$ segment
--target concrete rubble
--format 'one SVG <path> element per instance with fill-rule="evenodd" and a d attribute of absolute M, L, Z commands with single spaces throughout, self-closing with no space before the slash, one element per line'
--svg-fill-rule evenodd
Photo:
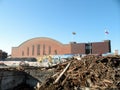
<path fill-rule="evenodd" d="M 120 90 L 120 56 L 102 56 L 88 55 L 78 60 L 72 57 L 72 59 L 54 66 L 55 70 L 55 74 L 48 78 L 47 78 L 45 82 L 41 84 L 38 90 Z M 47 70 L 49 70 L 48 68 Z"/>

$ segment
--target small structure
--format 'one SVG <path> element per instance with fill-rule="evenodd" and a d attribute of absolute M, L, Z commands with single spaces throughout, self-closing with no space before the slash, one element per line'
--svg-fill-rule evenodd
<path fill-rule="evenodd" d="M 0 51 L 0 59 L 4 59 L 7 58 L 8 54 L 5 52 L 1 50 Z"/>
<path fill-rule="evenodd" d="M 119 51 L 117 50 L 115 50 L 114 55 L 118 55 L 119 53 Z"/>

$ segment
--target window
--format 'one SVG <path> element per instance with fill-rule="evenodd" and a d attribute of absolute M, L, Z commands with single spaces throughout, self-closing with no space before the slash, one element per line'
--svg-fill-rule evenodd
<path fill-rule="evenodd" d="M 45 55 L 45 45 L 43 45 L 43 55 Z"/>
<path fill-rule="evenodd" d="M 87 54 L 92 54 L 92 44 L 90 43 L 89 43 L 85 44 L 86 55 Z"/>
<path fill-rule="evenodd" d="M 49 46 L 49 54 L 51 54 L 51 46 Z"/>
<path fill-rule="evenodd" d="M 37 47 L 37 55 L 40 55 L 40 44 L 38 44 Z"/>
<path fill-rule="evenodd" d="M 55 49 L 54 54 L 57 55 L 57 50 L 56 51 Z"/>
<path fill-rule="evenodd" d="M 22 56 L 24 56 L 24 51 L 22 51 Z"/>
<path fill-rule="evenodd" d="M 91 43 L 87 43 L 89 44 L 86 44 L 86 49 L 92 49 L 91 45 L 92 47 Z"/>
<path fill-rule="evenodd" d="M 34 44 L 32 47 L 32 55 L 34 55 Z"/>
<path fill-rule="evenodd" d="M 29 47 L 27 47 L 27 54 L 29 57 Z"/>

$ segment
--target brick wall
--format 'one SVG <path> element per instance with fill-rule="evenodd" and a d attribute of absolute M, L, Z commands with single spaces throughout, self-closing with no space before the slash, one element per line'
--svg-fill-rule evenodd
<path fill-rule="evenodd" d="M 92 52 L 93 54 L 97 54 L 104 53 L 111 52 L 110 43 L 110 41 L 103 41 L 105 42 L 100 42 L 92 43 Z"/>
<path fill-rule="evenodd" d="M 71 43 L 71 53 L 74 54 L 85 54 L 85 43 Z"/>
<path fill-rule="evenodd" d="M 56 55 L 67 54 L 85 54 L 86 52 L 86 48 L 85 50 L 86 46 L 85 47 L 86 43 L 78 43 L 74 42 L 69 44 L 63 44 L 55 40 L 48 38 L 34 38 L 29 40 L 25 42 L 24 42 L 20 45 L 17 47 L 13 47 L 12 50 L 12 57 L 37 57 L 45 55 L 53 55 L 58 54 Z M 100 42 L 95 42 L 91 43 L 92 47 L 92 54 L 96 54 L 110 52 L 110 47 L 111 49 L 110 42 L 111 41 L 106 40 L 108 41 Z M 34 51 L 33 49 L 34 46 Z M 39 46 L 39 50 L 38 48 Z"/>
<path fill-rule="evenodd" d="M 13 47 L 12 50 L 12 57 L 36 57 L 46 55 L 62 54 L 66 54 L 71 53 L 70 46 L 69 44 L 63 44 L 55 40 L 48 38 L 36 38 L 29 40 L 23 43 L 19 46 L 17 47 Z M 40 45 L 40 48 L 39 53 L 40 53 L 38 56 L 38 50 L 37 52 L 38 48 L 37 49 L 38 45 Z M 33 51 L 32 47 L 34 46 L 34 54 L 32 53 Z M 50 50 L 48 49 L 51 48 Z M 29 51 L 29 53 L 27 52 Z M 29 47 L 29 50 L 28 49 Z"/>

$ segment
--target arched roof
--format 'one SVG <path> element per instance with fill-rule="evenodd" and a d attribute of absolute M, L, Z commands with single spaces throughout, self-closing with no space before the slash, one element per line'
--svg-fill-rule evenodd
<path fill-rule="evenodd" d="M 54 39 L 53 39 L 46 37 L 35 37 L 37 38 L 33 38 L 23 42 L 23 43 L 18 46 L 19 47 L 26 43 L 30 41 L 34 41 L 34 40 L 38 39 L 42 40 L 40 39 L 47 39 L 57 43 L 63 45 L 62 43 Z"/>

